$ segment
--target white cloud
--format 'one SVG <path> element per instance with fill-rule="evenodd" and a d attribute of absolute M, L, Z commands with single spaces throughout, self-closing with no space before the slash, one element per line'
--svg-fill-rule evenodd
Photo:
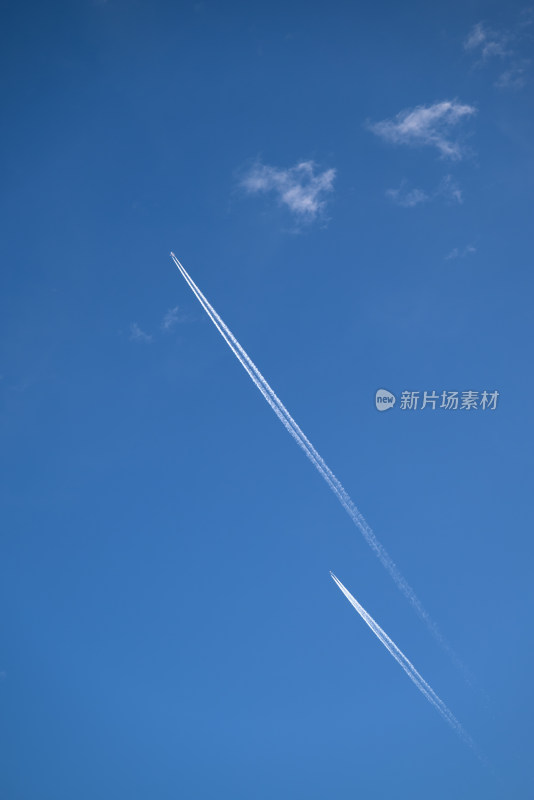
<path fill-rule="evenodd" d="M 436 190 L 435 195 L 455 203 L 462 204 L 463 202 L 463 194 L 458 184 L 451 175 L 446 175 L 442 180 Z"/>
<path fill-rule="evenodd" d="M 396 144 L 402 144 L 414 146 L 431 146 L 436 147 L 442 156 L 457 160 L 463 157 L 464 152 L 462 147 L 458 141 L 451 138 L 452 129 L 465 119 L 473 116 L 476 112 L 476 107 L 452 101 L 444 101 L 428 106 L 419 106 L 399 112 L 394 118 L 385 120 L 369 125 L 371 131 L 386 141 Z"/>
<path fill-rule="evenodd" d="M 336 169 L 329 169 L 322 172 L 316 172 L 316 166 L 313 161 L 304 161 L 291 168 L 283 169 L 258 163 L 253 166 L 241 181 L 241 186 L 250 194 L 271 192 L 275 193 L 281 203 L 285 205 L 302 220 L 313 221 L 323 209 L 326 203 L 326 197 L 333 189 L 333 184 L 336 173 Z"/>
<path fill-rule="evenodd" d="M 509 54 L 508 46 L 512 36 L 507 32 L 494 30 L 486 26 L 482 21 L 474 25 L 464 43 L 464 49 L 471 52 L 477 52 L 480 56 L 482 62 L 486 62 L 493 57 L 499 57 L 503 58 Z"/>
<path fill-rule="evenodd" d="M 164 333 L 169 333 L 176 325 L 187 321 L 188 317 L 180 313 L 180 308 L 177 306 L 167 310 L 162 319 L 159 328 Z M 130 323 L 130 330 L 129 337 L 131 341 L 148 344 L 154 342 L 157 337 L 150 333 L 144 331 L 137 322 Z"/>
<path fill-rule="evenodd" d="M 398 205 L 407 208 L 412 208 L 421 204 L 430 202 L 438 198 L 461 204 L 463 201 L 462 192 L 459 186 L 451 175 L 446 175 L 438 185 L 434 191 L 430 192 L 417 188 L 406 190 L 404 180 L 398 189 L 390 189 L 386 190 L 386 196 Z"/>
<path fill-rule="evenodd" d="M 478 23 L 474 25 L 470 33 L 464 42 L 464 48 L 467 50 L 472 50 L 477 48 L 485 42 L 486 38 L 486 30 L 483 23 Z"/>
<path fill-rule="evenodd" d="M 177 306 L 173 308 L 168 310 L 164 316 L 160 326 L 163 331 L 168 332 L 172 330 L 178 323 L 182 321 L 179 312 L 179 307 Z"/>
<path fill-rule="evenodd" d="M 534 9 L 526 8 L 521 12 L 519 20 L 508 30 L 497 30 L 490 27 L 484 22 L 480 22 L 474 25 L 464 42 L 464 49 L 476 57 L 475 66 L 480 67 L 487 66 L 491 60 L 497 58 L 505 64 L 505 68 L 494 84 L 497 88 L 512 89 L 521 88 L 526 82 L 526 74 L 531 59 L 521 57 L 521 50 L 525 39 L 530 34 L 525 30 L 534 22 Z"/>
<path fill-rule="evenodd" d="M 431 198 L 425 191 L 417 188 L 405 192 L 402 185 L 399 189 L 390 189 L 386 190 L 386 196 L 398 205 L 404 207 L 411 208 L 423 203 L 428 202 Z"/>
<path fill-rule="evenodd" d="M 130 339 L 133 341 L 148 343 L 152 343 L 153 339 L 152 335 L 145 333 L 136 322 L 132 322 L 130 326 Z"/>
<path fill-rule="evenodd" d="M 521 11 L 518 26 L 521 29 L 528 27 L 534 23 L 534 7 L 527 7 Z"/>
<path fill-rule="evenodd" d="M 455 247 L 445 256 L 445 260 L 449 260 L 461 258 L 465 258 L 467 256 L 475 253 L 477 249 L 474 245 L 468 245 L 462 249 Z"/>
<path fill-rule="evenodd" d="M 531 63 L 529 59 L 524 59 L 521 61 L 511 65 L 508 69 L 504 70 L 495 82 L 495 87 L 506 89 L 518 89 L 524 86 L 526 82 L 526 76 L 527 68 Z"/>

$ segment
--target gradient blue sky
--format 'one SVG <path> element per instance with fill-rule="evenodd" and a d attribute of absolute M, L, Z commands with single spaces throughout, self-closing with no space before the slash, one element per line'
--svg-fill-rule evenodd
<path fill-rule="evenodd" d="M 414 799 L 532 798 L 533 548 L 532 208 L 534 159 L 532 13 L 516 2 L 243 3 L 82 1 L 5 4 L 0 34 L 2 70 L 2 344 L 0 368 L 2 480 L 0 702 L 1 794 L 8 800 L 296 799 L 409 797 Z M 474 678 L 471 686 L 436 644 L 212 327 L 168 256 L 173 249 L 348 490 Z M 416 665 L 485 752 L 492 769 L 484 767 L 416 690 L 331 581 L 332 570 Z M 499 390 L 496 411 L 375 411 L 373 393 L 382 386 L 390 390 Z M 471 111 L 449 117 L 434 106 L 445 101 Z M 399 113 L 418 109 L 410 136 Z M 304 161 L 317 192 L 302 183 Z"/>

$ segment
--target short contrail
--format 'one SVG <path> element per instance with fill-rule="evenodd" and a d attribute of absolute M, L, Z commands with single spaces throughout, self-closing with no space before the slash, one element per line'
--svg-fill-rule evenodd
<path fill-rule="evenodd" d="M 310 442 L 232 333 L 193 281 L 172 251 L 171 256 L 178 269 L 217 329 L 263 396 L 282 423 L 321 475 L 388 572 L 401 592 L 406 596 L 418 614 L 428 627 L 436 639 L 457 665 L 462 666 L 458 659 L 446 641 L 412 589 L 370 527 L 340 482 Z"/>
<path fill-rule="evenodd" d="M 397 646 L 345 587 L 334 574 L 330 572 L 332 578 L 348 600 L 377 637 L 401 666 L 405 672 L 425 697 L 437 710 L 446 722 L 451 726 L 464 742 L 476 750 L 474 743 L 471 738 L 465 731 L 459 722 L 445 704 L 438 696 Z"/>

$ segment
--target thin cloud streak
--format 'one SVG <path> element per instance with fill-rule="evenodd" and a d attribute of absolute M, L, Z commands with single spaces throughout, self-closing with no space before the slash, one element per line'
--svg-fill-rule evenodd
<path fill-rule="evenodd" d="M 171 253 L 172 259 L 187 283 L 219 332 L 273 411 L 325 481 L 379 560 L 390 575 L 397 587 L 409 601 L 419 616 L 425 623 L 434 637 L 455 663 L 465 674 L 465 668 L 452 650 L 409 584 L 400 572 L 394 561 L 376 537 L 374 533 L 340 482 L 299 427 L 245 351 L 190 277 L 175 255 Z"/>
<path fill-rule="evenodd" d="M 446 705 L 423 678 L 406 656 L 346 588 L 334 574 L 330 572 L 332 578 L 338 587 L 365 622 L 402 668 L 419 690 L 461 739 L 465 743 L 476 750 L 474 743 L 462 726 Z"/>

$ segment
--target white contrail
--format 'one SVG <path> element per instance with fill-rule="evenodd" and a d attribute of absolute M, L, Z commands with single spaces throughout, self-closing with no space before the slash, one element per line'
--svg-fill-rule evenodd
<path fill-rule="evenodd" d="M 343 593 L 362 618 L 403 669 L 408 676 L 426 698 L 437 710 L 446 722 L 451 726 L 464 742 L 475 749 L 474 742 L 448 708 L 424 679 L 409 660 L 370 615 L 365 610 L 332 572 L 329 572 L 332 578 Z"/>
<path fill-rule="evenodd" d="M 310 442 L 232 333 L 193 281 L 175 255 L 171 252 L 172 259 L 187 283 L 219 332 L 254 383 L 282 423 L 327 483 L 382 564 L 390 574 L 397 586 L 408 599 L 418 614 L 426 624 L 438 642 L 449 654 L 458 666 L 462 666 L 459 661 L 416 595 L 370 527 L 340 482 Z"/>

